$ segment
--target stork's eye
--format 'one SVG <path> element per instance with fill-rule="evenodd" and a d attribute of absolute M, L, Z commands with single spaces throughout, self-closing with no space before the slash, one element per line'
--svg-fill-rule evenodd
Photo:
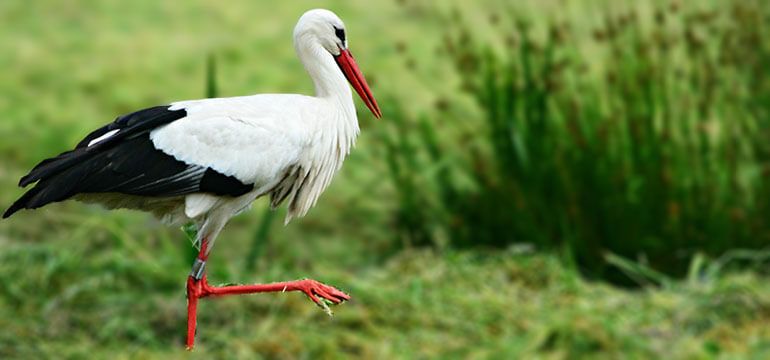
<path fill-rule="evenodd" d="M 343 44 L 345 43 L 345 34 L 344 29 L 339 29 L 341 28 L 334 27 L 335 31 L 335 35 L 340 39 Z"/>

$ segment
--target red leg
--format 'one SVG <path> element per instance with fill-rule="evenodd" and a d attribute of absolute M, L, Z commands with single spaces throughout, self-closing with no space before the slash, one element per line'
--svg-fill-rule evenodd
<path fill-rule="evenodd" d="M 192 276 L 189 276 L 187 283 L 187 334 L 186 347 L 188 350 L 192 350 L 197 328 L 197 306 L 200 295 L 200 282 L 195 280 Z"/>
<path fill-rule="evenodd" d="M 350 300 L 350 296 L 335 288 L 310 279 L 306 279 L 284 282 L 280 282 L 267 284 L 239 285 L 216 287 L 209 285 L 206 277 L 201 269 L 200 274 L 200 279 L 196 278 L 197 273 L 195 265 L 193 272 L 188 278 L 187 285 L 188 316 L 186 349 L 192 350 L 196 331 L 197 309 L 198 300 L 205 297 L 272 292 L 301 291 L 317 304 L 330 313 L 328 307 L 319 297 L 329 301 L 335 304 L 339 304 L 346 300 Z M 207 257 L 206 250 L 206 242 L 204 242 L 197 260 L 204 264 Z"/>

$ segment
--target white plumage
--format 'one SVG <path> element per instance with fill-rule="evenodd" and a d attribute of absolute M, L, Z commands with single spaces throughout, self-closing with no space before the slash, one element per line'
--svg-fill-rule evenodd
<path fill-rule="evenodd" d="M 186 109 L 188 116 L 151 132 L 150 137 L 156 148 L 186 163 L 209 167 L 225 175 L 233 176 L 244 183 L 254 184 L 254 191 L 235 198 L 198 194 L 186 195 L 185 212 L 173 211 L 173 215 L 185 214 L 188 219 L 170 219 L 175 222 L 193 220 L 201 222 L 201 229 L 210 228 L 204 223 L 225 221 L 258 197 L 272 191 L 288 191 L 285 197 L 288 203 L 286 222 L 303 215 L 312 207 L 348 154 L 359 131 L 351 94 L 340 72 L 339 76 L 346 90 L 331 99 L 297 95 L 270 94 L 231 98 L 198 100 L 174 103 L 170 109 Z M 202 231 L 201 236 L 213 237 L 213 233 Z"/>

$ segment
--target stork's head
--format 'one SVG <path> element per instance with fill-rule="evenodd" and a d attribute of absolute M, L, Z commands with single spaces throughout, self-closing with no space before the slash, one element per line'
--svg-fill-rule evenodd
<path fill-rule="evenodd" d="M 382 116 L 381 112 L 373 95 L 365 79 L 348 48 L 348 41 L 345 26 L 341 19 L 331 11 L 323 9 L 314 9 L 306 12 L 301 16 L 294 30 L 295 43 L 298 38 L 319 44 L 321 48 L 332 55 L 340 70 L 373 114 L 378 118 Z"/>

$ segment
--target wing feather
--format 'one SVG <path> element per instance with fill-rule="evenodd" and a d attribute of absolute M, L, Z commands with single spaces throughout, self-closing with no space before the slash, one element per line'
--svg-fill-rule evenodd
<path fill-rule="evenodd" d="M 153 129 L 178 121 L 186 116 L 185 109 L 169 110 L 168 105 L 143 110 L 120 117 L 113 122 L 90 133 L 72 150 L 43 161 L 30 171 L 20 182 L 21 187 L 38 182 L 3 214 L 4 219 L 22 208 L 37 208 L 52 202 L 62 201 L 78 194 L 99 193 L 118 193 L 151 197 L 171 197 L 194 193 L 208 193 L 225 196 L 240 196 L 252 190 L 254 186 L 200 164 L 184 162 L 165 152 L 156 148 L 149 135 Z"/>

